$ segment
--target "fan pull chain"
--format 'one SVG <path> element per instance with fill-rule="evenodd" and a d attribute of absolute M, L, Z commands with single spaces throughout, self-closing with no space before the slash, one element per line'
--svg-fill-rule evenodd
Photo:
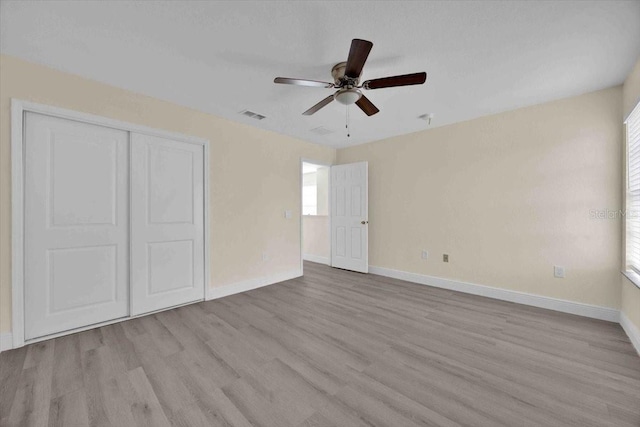
<path fill-rule="evenodd" d="M 350 137 L 349 126 L 349 108 L 347 104 L 346 109 L 346 126 L 345 126 L 347 130 L 347 137 Z"/>

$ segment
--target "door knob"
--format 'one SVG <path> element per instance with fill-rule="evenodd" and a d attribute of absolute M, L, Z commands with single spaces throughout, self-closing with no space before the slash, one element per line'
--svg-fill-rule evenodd
<path fill-rule="evenodd" d="M 362 226 L 363 225 L 368 224 L 368 221 L 363 221 L 365 220 L 361 221 Z"/>

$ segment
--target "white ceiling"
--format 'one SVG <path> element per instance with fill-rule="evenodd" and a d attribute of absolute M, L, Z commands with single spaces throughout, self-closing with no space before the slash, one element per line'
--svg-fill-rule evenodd
<path fill-rule="evenodd" d="M 640 53 L 640 1 L 469 2 L 232 2 L 106 1 L 102 2 L 24 1 L 1 1 L 0 6 L 0 52 L 5 53 L 102 82 L 320 144 L 341 147 L 371 141 L 609 87 L 622 83 Z M 335 63 L 346 60 L 352 37 L 366 39 L 374 44 L 362 77 L 366 79 L 423 71 L 428 73 L 426 85 L 374 90 L 365 93 L 382 111 L 369 118 L 354 106 L 350 107 L 351 139 L 345 133 L 345 107 L 334 102 L 309 118 L 300 114 L 332 92 L 328 89 L 277 85 L 272 80 L 279 76 L 331 81 L 330 70 Z M 268 117 L 260 122 L 237 114 L 245 108 Z M 431 125 L 417 117 L 426 113 L 435 113 Z M 309 130 L 320 127 L 335 132 L 321 136 Z"/>

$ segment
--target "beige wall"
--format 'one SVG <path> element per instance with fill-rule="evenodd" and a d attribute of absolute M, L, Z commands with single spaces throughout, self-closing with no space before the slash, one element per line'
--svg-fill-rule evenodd
<path fill-rule="evenodd" d="M 0 326 L 0 333 L 11 329 L 11 302 L 10 133 L 10 98 L 16 98 L 61 107 L 170 131 L 206 138 L 211 142 L 211 179 L 210 183 L 211 219 L 211 283 L 216 287 L 254 278 L 297 270 L 300 265 L 300 158 L 305 157 L 332 164 L 335 157 L 335 150 L 229 121 L 187 108 L 102 84 L 3 55 L 0 59 Z M 293 210 L 293 219 L 286 220 L 283 213 L 287 209 Z M 262 251 L 269 252 L 269 261 L 262 262 Z"/>
<path fill-rule="evenodd" d="M 640 101 L 640 58 L 623 84 L 623 117 L 626 118 Z"/>
<path fill-rule="evenodd" d="M 311 255 L 328 259 L 330 256 L 330 242 L 329 217 L 325 215 L 305 215 L 303 218 L 303 255 Z"/>
<path fill-rule="evenodd" d="M 636 285 L 629 281 L 626 277 L 622 276 L 621 282 L 622 290 L 622 295 L 621 310 L 632 323 L 640 330 L 640 289 Z M 640 100 L 640 60 L 637 60 L 635 66 L 623 85 L 623 116 L 626 118 Z"/>
<path fill-rule="evenodd" d="M 591 209 L 619 210 L 622 206 L 621 177 L 622 157 L 621 142 L 622 89 L 617 87 L 584 95 L 345 149 L 338 152 L 338 163 L 369 161 L 370 265 L 463 281 L 613 308 L 620 306 L 621 220 L 591 219 Z M 566 279 L 553 278 L 553 264 L 566 267 Z M 429 250 L 429 260 L 420 260 L 421 249 Z M 442 253 L 449 254 L 450 263 L 442 263 Z"/>

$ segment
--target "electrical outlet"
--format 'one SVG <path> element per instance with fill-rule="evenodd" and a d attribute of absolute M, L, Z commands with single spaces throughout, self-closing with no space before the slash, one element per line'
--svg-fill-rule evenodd
<path fill-rule="evenodd" d="M 290 210 L 285 210 L 285 219 L 291 219 L 292 217 L 292 211 Z"/>
<path fill-rule="evenodd" d="M 269 256 L 267 252 L 263 252 L 262 255 L 262 260 L 266 262 L 267 261 L 269 260 Z"/>
<path fill-rule="evenodd" d="M 421 254 L 421 258 L 426 260 L 427 258 L 428 260 L 428 251 L 424 250 L 422 250 Z"/>
<path fill-rule="evenodd" d="M 565 268 L 561 266 L 554 266 L 554 277 L 557 278 L 564 278 L 565 276 Z"/>
<path fill-rule="evenodd" d="M 449 261 L 449 255 L 447 254 L 443 254 L 443 262 L 444 262 L 448 263 Z"/>

